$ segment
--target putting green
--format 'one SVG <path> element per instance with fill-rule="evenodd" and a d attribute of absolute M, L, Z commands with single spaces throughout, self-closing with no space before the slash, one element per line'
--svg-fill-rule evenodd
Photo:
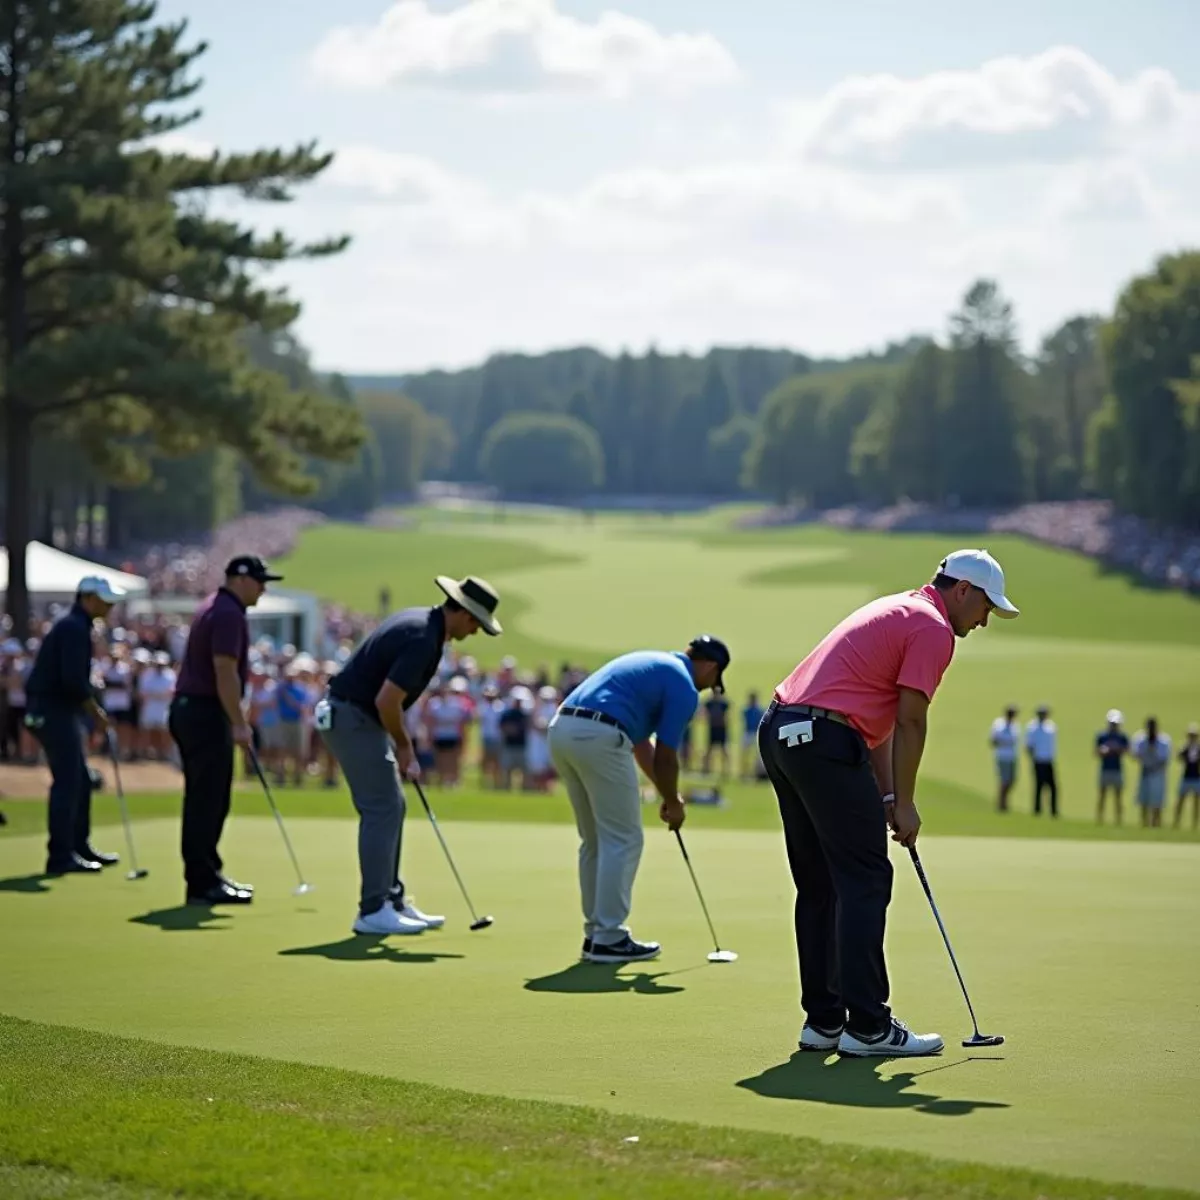
<path fill-rule="evenodd" d="M 573 833 L 568 826 L 446 823 L 445 832 L 478 906 L 497 917 L 492 930 L 470 934 L 465 910 L 426 821 L 410 820 L 405 865 L 418 902 L 449 915 L 447 929 L 408 941 L 353 938 L 355 824 L 347 820 L 294 820 L 288 829 L 317 892 L 298 898 L 288 894 L 294 878 L 272 821 L 234 816 L 224 842 L 232 872 L 259 885 L 255 906 L 231 913 L 181 908 L 175 821 L 139 824 L 139 851 L 152 876 L 131 884 L 116 869 L 96 878 L 40 881 L 41 837 L 0 841 L 1 1012 L 42 1021 L 371 1072 L 494 1094 L 589 1104 L 628 1114 L 631 1135 L 640 1115 L 666 1116 L 1132 1182 L 1194 1187 L 1200 1171 L 1194 1116 L 1200 1051 L 1192 1037 L 1200 988 L 1200 847 L 929 837 L 922 854 L 985 1030 L 1007 1035 L 1003 1048 L 968 1054 L 958 1043 L 971 1028 L 936 926 L 905 857 L 896 854 L 897 883 L 888 936 L 895 1010 L 918 1027 L 939 1029 L 949 1044 L 943 1057 L 904 1064 L 790 1060 L 798 1027 L 789 888 L 778 834 L 693 829 L 688 844 L 722 941 L 742 956 L 733 966 L 707 965 L 707 931 L 684 866 L 666 832 L 652 832 L 635 894 L 634 931 L 665 942 L 660 961 L 619 970 L 579 965 Z"/>

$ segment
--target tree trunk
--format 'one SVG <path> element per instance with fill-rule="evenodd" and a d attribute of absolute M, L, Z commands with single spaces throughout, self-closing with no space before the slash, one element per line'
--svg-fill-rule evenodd
<path fill-rule="evenodd" d="M 55 536 L 55 498 L 53 485 L 36 493 L 40 503 L 40 518 L 39 527 L 36 536 L 44 544 L 54 546 Z"/>
<path fill-rule="evenodd" d="M 84 492 L 85 513 L 84 532 L 84 548 L 89 555 L 93 555 L 97 548 L 97 534 L 95 516 L 97 498 L 95 484 L 88 482 Z"/>
<path fill-rule="evenodd" d="M 26 566 L 26 553 L 30 536 L 32 513 L 32 494 L 29 468 L 32 445 L 32 418 L 29 413 L 13 403 L 10 397 L 7 407 L 6 512 L 5 544 L 8 551 L 8 576 L 6 606 L 12 625 L 13 635 L 23 640 L 27 637 L 30 612 Z"/>
<path fill-rule="evenodd" d="M 125 544 L 125 522 L 123 508 L 123 497 L 120 489 L 109 485 L 106 492 L 106 505 L 105 528 L 106 547 L 110 552 L 123 549 Z"/>
<path fill-rule="evenodd" d="M 1070 451 L 1077 474 L 1081 476 L 1084 469 L 1084 441 L 1082 428 L 1079 416 L 1078 391 L 1078 369 L 1073 357 L 1069 357 L 1065 367 L 1065 405 Z"/>
<path fill-rule="evenodd" d="M 33 440 L 33 413 L 11 389 L 14 364 L 28 342 L 28 312 L 25 271 L 26 257 L 23 209 L 11 202 L 11 192 L 0 210 L 0 269 L 2 273 L 4 304 L 0 319 L 3 323 L 4 373 L 3 413 L 7 439 L 5 539 L 8 555 L 6 606 L 14 635 L 24 640 L 28 636 L 29 606 L 26 557 L 31 521 L 30 459 Z M 24 84 L 29 67 L 24 59 L 21 18 L 17 5 L 7 5 L 4 32 L 7 44 L 9 91 L 1 165 L 11 171 L 24 161 Z"/>

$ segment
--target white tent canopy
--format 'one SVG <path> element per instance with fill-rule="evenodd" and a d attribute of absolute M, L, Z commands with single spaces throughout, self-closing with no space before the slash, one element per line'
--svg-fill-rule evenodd
<path fill-rule="evenodd" d="M 148 581 L 144 578 L 115 570 L 66 553 L 55 548 L 36 541 L 28 544 L 26 559 L 27 584 L 30 595 L 39 599 L 61 599 L 73 597 L 80 580 L 89 575 L 100 575 L 114 586 L 125 590 L 131 597 L 145 595 L 149 590 Z M 9 574 L 8 548 L 0 548 L 0 593 L 6 593 Z"/>

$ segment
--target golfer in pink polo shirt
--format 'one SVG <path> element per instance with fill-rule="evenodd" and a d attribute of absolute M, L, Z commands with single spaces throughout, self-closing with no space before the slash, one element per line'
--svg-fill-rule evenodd
<path fill-rule="evenodd" d="M 965 549 L 949 554 L 927 586 L 877 599 L 848 616 L 778 685 L 758 731 L 760 753 L 778 799 L 796 894 L 795 925 L 805 1023 L 799 1048 L 855 1056 L 907 1056 L 939 1053 L 944 1043 L 938 1034 L 915 1034 L 891 1014 L 884 950 L 885 919 L 893 885 L 886 831 L 903 846 L 914 845 L 921 824 L 915 803 L 916 778 L 925 742 L 928 707 L 953 656 L 955 640 L 988 623 L 990 615 L 1015 618 L 1019 611 L 1005 596 L 1004 575 L 998 563 L 985 550 Z"/>

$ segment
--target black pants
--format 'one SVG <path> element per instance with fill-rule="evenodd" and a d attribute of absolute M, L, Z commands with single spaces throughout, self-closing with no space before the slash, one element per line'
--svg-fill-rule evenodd
<path fill-rule="evenodd" d="M 1040 815 L 1042 811 L 1043 799 L 1043 788 L 1049 791 L 1049 808 L 1051 816 L 1058 817 L 1058 792 L 1055 771 L 1053 762 L 1034 762 L 1034 803 L 1033 810 L 1035 815 Z"/>
<path fill-rule="evenodd" d="M 767 774 L 777 795 L 796 895 L 794 916 L 801 985 L 801 1004 L 809 1023 L 823 1030 L 846 1028 L 858 1036 L 873 1036 L 886 1030 L 890 1022 L 889 985 L 884 955 L 885 914 L 891 898 L 893 871 L 888 855 L 886 815 L 864 741 L 852 728 L 824 718 L 812 718 L 813 741 L 792 746 L 778 735 L 781 726 L 810 719 L 772 704 L 759 727 L 759 748 Z"/>
<path fill-rule="evenodd" d="M 44 709 L 30 714 L 31 731 L 44 749 L 52 776 L 47 813 L 48 835 L 47 870 L 57 869 L 70 863 L 72 853 L 85 853 L 89 848 L 92 786 L 86 759 L 84 726 L 77 711 L 65 709 Z"/>
<path fill-rule="evenodd" d="M 217 848 L 230 807 L 234 765 L 234 746 L 231 727 L 219 700 L 207 697 L 177 696 L 172 703 L 169 718 L 169 730 L 179 749 L 185 781 L 182 816 L 181 849 L 188 894 L 203 893 L 220 882 L 223 863 Z"/>

